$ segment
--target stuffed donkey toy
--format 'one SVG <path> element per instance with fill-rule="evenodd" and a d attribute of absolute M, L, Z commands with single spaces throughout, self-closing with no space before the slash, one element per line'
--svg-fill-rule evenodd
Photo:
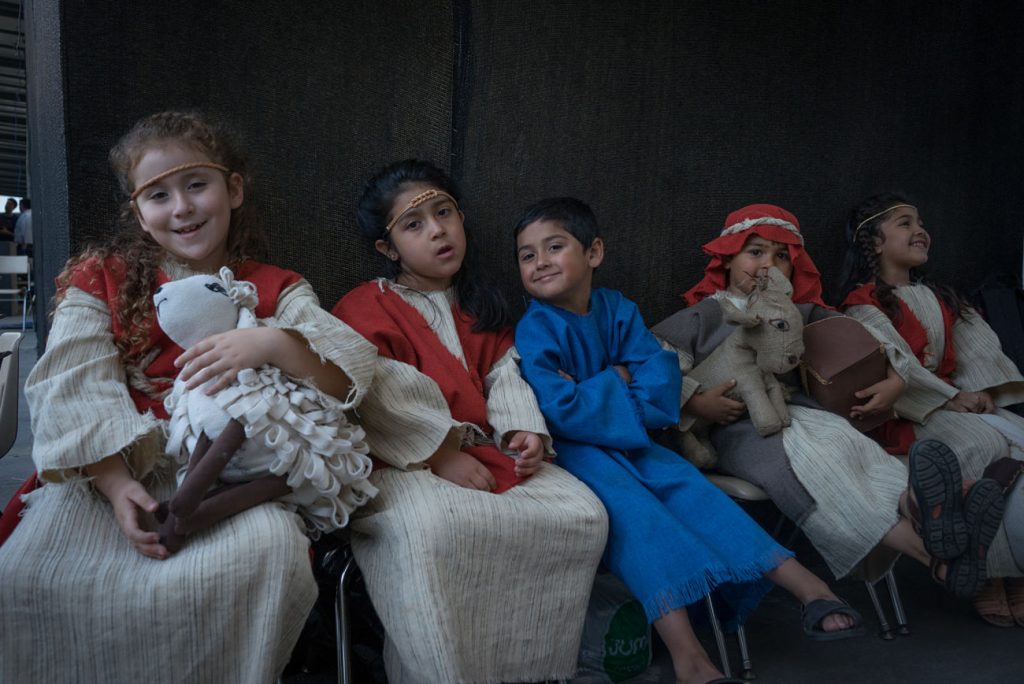
<path fill-rule="evenodd" d="M 747 298 L 746 308 L 741 310 L 725 297 L 719 300 L 727 322 L 738 327 L 704 360 L 687 375 L 700 382 L 702 387 L 713 387 L 735 377 L 736 385 L 727 393 L 728 397 L 744 402 L 755 427 L 762 436 L 774 434 L 790 423 L 784 388 L 775 376 L 789 371 L 797 366 L 803 353 L 803 318 L 791 299 L 792 285 L 782 272 L 773 267 L 758 274 L 755 287 Z M 709 426 L 700 421 L 682 435 L 683 454 L 695 465 L 702 468 L 712 467 L 716 461 L 713 450 L 706 437 Z"/>
<path fill-rule="evenodd" d="M 213 380 L 191 391 L 178 379 L 164 404 L 170 416 L 166 453 L 182 462 L 188 450 L 188 465 L 178 473 L 179 488 L 171 500 L 162 504 L 158 512 L 162 542 L 171 553 L 179 549 L 186 536 L 254 505 L 274 498 L 301 514 L 313 535 L 346 526 L 350 512 L 376 494 L 376 489 L 367 479 L 372 468 L 362 429 L 350 424 L 336 400 L 270 366 L 242 370 L 233 384 L 209 397 L 204 390 Z M 231 270 L 222 268 L 219 275 L 198 275 L 164 284 L 153 294 L 157 321 L 168 337 L 184 350 L 211 335 L 233 329 L 275 324 L 271 318 L 257 323 L 254 312 L 258 297 L 253 284 L 235 280 Z M 222 486 L 210 490 L 219 480 Z"/>

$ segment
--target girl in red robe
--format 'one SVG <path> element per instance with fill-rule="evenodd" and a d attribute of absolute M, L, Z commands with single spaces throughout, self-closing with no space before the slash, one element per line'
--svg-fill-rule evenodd
<path fill-rule="evenodd" d="M 1009 456 L 1024 460 L 1024 419 L 1000 407 L 1024 402 L 1024 378 L 1000 347 L 999 340 L 988 324 L 949 287 L 923 279 L 922 272 L 933 244 L 918 208 L 903 195 L 887 193 L 868 198 L 852 210 L 847 230 L 848 251 L 840 288 L 845 312 L 881 333 L 886 341 L 905 351 L 909 361 L 906 391 L 894 405 L 899 419 L 887 422 L 882 433 L 883 444 L 896 452 L 915 438 L 941 439 L 956 453 L 966 479 L 977 480 L 991 463 Z M 1003 627 L 1024 624 L 1024 581 L 1017 579 L 989 582 L 974 602 L 984 620 Z M 989 549 L 986 564 L 990 578 L 1017 578 L 1024 574 L 1023 562 L 1014 560 L 1012 541 L 1000 527 Z"/>
<path fill-rule="evenodd" d="M 443 172 L 426 162 L 407 160 L 386 167 L 367 183 L 357 210 L 358 225 L 383 260 L 385 277 L 357 286 L 332 311 L 376 345 L 380 354 L 373 387 L 359 411 L 371 450 L 382 466 L 370 478 L 380 491 L 376 499 L 353 518 L 353 549 L 387 633 L 385 656 L 389 678 L 395 681 L 440 682 L 538 681 L 573 677 L 589 591 L 605 542 L 608 521 L 601 503 L 583 484 L 550 462 L 551 440 L 531 390 L 519 375 L 507 309 L 500 294 L 475 275 L 457 188 Z"/>

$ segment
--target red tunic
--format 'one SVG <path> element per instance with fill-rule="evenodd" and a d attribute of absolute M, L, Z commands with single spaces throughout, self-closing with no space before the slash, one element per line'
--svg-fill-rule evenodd
<path fill-rule="evenodd" d="M 907 343 L 915 356 L 923 366 L 926 362 L 925 349 L 929 342 L 926 330 L 921 322 L 905 302 L 897 297 L 900 313 L 899 317 L 888 316 L 895 329 Z M 901 419 L 895 419 L 889 421 L 869 433 L 877 441 L 891 454 L 906 454 L 915 438 L 912 422 Z M 951 377 L 956 368 L 955 351 L 952 344 L 952 329 L 954 321 L 954 314 L 942 299 L 938 297 L 943 319 L 944 335 L 946 342 L 942 357 L 935 373 L 943 381 L 952 385 Z M 885 310 L 877 299 L 876 286 L 872 283 L 862 285 L 850 293 L 843 302 L 842 309 L 858 305 L 874 306 L 885 314 Z"/>
<path fill-rule="evenodd" d="M 472 330 L 473 319 L 453 304 L 453 316 L 466 363 L 466 368 L 444 345 L 420 313 L 389 288 L 372 281 L 361 284 L 346 295 L 331 309 L 333 313 L 374 344 L 382 355 L 413 366 L 436 382 L 442 391 L 454 419 L 476 425 L 489 434 L 494 431 L 487 421 L 487 405 L 484 393 L 484 379 L 490 370 L 512 345 L 512 330 L 476 332 Z M 514 474 L 515 462 L 492 444 L 461 448 L 482 462 L 494 476 L 497 482 L 496 494 L 505 491 L 523 480 Z M 382 464 L 375 460 L 375 467 Z"/>
<path fill-rule="evenodd" d="M 106 302 L 111 312 L 111 329 L 116 340 L 125 334 L 116 316 L 118 304 L 117 294 L 124 278 L 124 265 L 120 257 L 109 257 L 103 265 L 94 259 L 82 263 L 72 276 L 71 285 Z M 259 300 L 256 310 L 256 318 L 266 318 L 274 315 L 280 294 L 288 287 L 302 279 L 299 274 L 255 261 L 246 261 L 241 264 L 235 273 L 237 279 L 252 282 L 257 288 Z M 146 348 L 160 346 L 160 352 L 143 371 L 148 378 L 167 378 L 171 381 L 153 383 L 158 389 L 169 388 L 179 371 L 172 363 L 184 350 L 170 340 L 158 325 L 154 316 Z M 20 497 L 42 485 L 33 473 L 11 499 L 0 518 L 0 545 L 12 533 L 24 506 Z M 159 418 L 167 420 L 168 416 L 161 401 L 129 386 L 129 392 L 139 412 L 151 411 Z M 164 273 L 158 271 L 151 293 L 170 280 Z"/>
<path fill-rule="evenodd" d="M 117 257 L 109 257 L 103 266 L 95 260 L 84 262 L 76 271 L 71 280 L 71 285 L 106 302 L 111 314 L 111 329 L 116 340 L 126 334 L 117 318 L 118 304 L 117 294 L 124 278 L 123 262 Z M 280 294 L 288 287 L 301 280 L 301 276 L 294 272 L 250 260 L 242 263 L 235 273 L 236 279 L 252 282 L 257 288 L 259 300 L 255 313 L 257 318 L 266 318 L 274 315 Z M 173 361 L 185 351 L 168 338 L 153 317 L 146 349 L 159 346 L 161 351 L 143 371 L 148 378 L 171 378 L 171 383 L 155 383 L 158 389 L 169 388 L 180 369 L 174 368 Z M 128 390 L 140 413 L 150 410 L 161 419 L 168 418 L 161 400 L 155 399 L 133 388 Z M 157 288 L 171 279 L 159 270 L 151 289 L 151 295 Z"/>

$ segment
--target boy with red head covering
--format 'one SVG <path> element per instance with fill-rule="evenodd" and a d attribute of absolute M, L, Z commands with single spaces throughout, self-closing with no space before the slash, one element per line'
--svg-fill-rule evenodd
<path fill-rule="evenodd" d="M 748 241 L 754 236 L 777 245 L 780 253 L 785 255 L 776 266 L 789 276 L 794 288 L 793 299 L 796 303 L 810 303 L 822 307 L 826 307 L 821 298 L 822 291 L 819 272 L 804 247 L 798 220 L 793 214 L 778 206 L 766 204 L 754 204 L 728 214 L 725 226 L 720 236 L 705 244 L 702 249 L 712 257 L 705 269 L 703 279 L 683 295 L 687 305 L 693 306 L 703 299 L 720 291 L 727 290 L 729 285 L 729 268 L 734 257 L 742 252 Z M 791 265 L 789 269 L 783 267 L 787 264 Z"/>
<path fill-rule="evenodd" d="M 843 418 L 825 410 L 801 392 L 795 371 L 779 378 L 793 390 L 789 403 L 791 426 L 764 438 L 754 429 L 743 404 L 725 396 L 735 381 L 707 389 L 686 375 L 731 334 L 734 327 L 725 321 L 720 301 L 726 298 L 743 310 L 758 270 L 775 266 L 792 280 L 793 298 L 806 323 L 837 315 L 821 299 L 820 275 L 805 247 L 797 218 L 781 207 L 756 203 L 730 213 L 719 236 L 703 246 L 711 257 L 701 281 L 683 295 L 688 306 L 651 329 L 664 345 L 676 352 L 684 374 L 679 429 L 686 430 L 700 417 L 715 425 L 709 436 L 717 452 L 719 469 L 757 484 L 764 489 L 780 509 L 804 531 L 838 578 L 847 574 L 879 543 L 930 565 L 932 558 L 908 519 L 899 513 L 899 501 L 908 484 L 908 469 Z M 853 411 L 861 415 L 889 411 L 905 386 L 900 373 L 908 360 L 891 345 L 885 345 L 892 367 L 887 378 L 857 393 L 866 402 Z M 966 564 L 951 571 L 949 587 L 964 595 L 980 589 Z M 924 442 L 915 446 L 917 460 L 944 462 L 952 455 L 940 442 Z"/>

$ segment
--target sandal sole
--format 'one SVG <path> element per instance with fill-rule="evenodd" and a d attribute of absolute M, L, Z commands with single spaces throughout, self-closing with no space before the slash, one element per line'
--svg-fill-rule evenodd
<path fill-rule="evenodd" d="M 945 444 L 934 440 L 921 440 L 912 446 L 909 456 L 910 484 L 915 496 L 921 515 L 921 533 L 925 548 L 932 557 L 947 560 L 959 557 L 968 549 L 968 530 L 963 509 L 961 469 L 955 455 Z M 938 517 L 933 517 L 932 512 L 938 505 L 942 510 Z"/>
<path fill-rule="evenodd" d="M 984 479 L 976 482 L 971 488 L 964 500 L 964 517 L 968 527 L 969 535 L 968 551 L 948 565 L 946 587 L 957 596 L 963 598 L 972 598 L 980 592 L 987 578 L 986 561 L 987 553 L 1002 521 L 1005 505 L 1000 486 L 995 481 Z"/>

